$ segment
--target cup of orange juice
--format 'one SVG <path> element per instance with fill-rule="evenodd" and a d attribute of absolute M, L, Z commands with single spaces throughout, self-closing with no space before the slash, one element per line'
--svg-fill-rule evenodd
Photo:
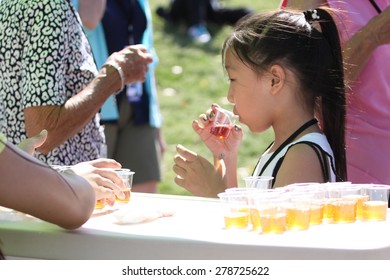
<path fill-rule="evenodd" d="M 363 186 L 363 191 L 367 196 L 367 200 L 363 202 L 362 209 L 362 219 L 365 221 L 381 221 L 386 220 L 388 204 L 389 202 L 389 197 L 390 185 L 381 185 L 373 184 L 371 185 L 367 185 Z"/>

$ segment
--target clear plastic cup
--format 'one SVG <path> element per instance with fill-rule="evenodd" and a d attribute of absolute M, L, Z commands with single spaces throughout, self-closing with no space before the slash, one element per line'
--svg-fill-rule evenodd
<path fill-rule="evenodd" d="M 220 138 L 221 139 L 225 139 L 229 136 L 231 131 L 234 127 L 237 120 L 237 116 L 233 114 L 233 112 L 227 110 L 216 106 L 215 111 L 216 109 L 214 120 L 212 126 L 210 130 L 210 133 Z"/>

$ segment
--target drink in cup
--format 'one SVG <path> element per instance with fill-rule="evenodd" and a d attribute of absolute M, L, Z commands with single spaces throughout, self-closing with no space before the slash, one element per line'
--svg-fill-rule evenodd
<path fill-rule="evenodd" d="M 367 201 L 364 201 L 362 207 L 362 219 L 365 221 L 382 221 L 386 220 L 388 204 L 390 186 L 386 185 L 372 185 L 364 187 L 363 188 L 368 197 Z"/>
<path fill-rule="evenodd" d="M 248 206 L 247 211 L 248 211 L 249 223 L 252 227 L 253 232 L 254 231 L 258 231 L 260 228 L 260 219 L 258 211 L 254 206 L 253 195 L 254 195 L 260 191 L 259 189 L 255 188 L 239 188 L 235 187 L 237 188 L 228 188 L 224 191 L 230 193 L 238 193 L 245 194 L 246 198 L 246 202 Z"/>
<path fill-rule="evenodd" d="M 225 226 L 226 229 L 244 229 L 248 228 L 250 216 L 247 197 L 247 194 L 243 192 L 236 192 L 225 192 L 218 194 L 222 206 Z"/>
<path fill-rule="evenodd" d="M 226 139 L 229 135 L 231 131 L 234 127 L 237 117 L 232 112 L 222 108 L 218 107 L 216 107 L 215 117 L 212 126 L 210 130 L 210 133 L 220 138 L 221 139 Z"/>
<path fill-rule="evenodd" d="M 264 234 L 282 233 L 286 231 L 286 216 L 287 206 L 288 197 L 286 197 L 284 192 L 272 190 L 267 191 L 261 191 L 253 195 L 254 207 L 257 211 L 260 221 L 259 225 L 261 229 L 261 233 Z"/>
<path fill-rule="evenodd" d="M 362 190 L 360 186 L 354 185 L 349 186 L 345 186 L 335 187 L 328 190 L 329 192 L 330 199 L 334 199 L 331 203 L 333 212 L 333 217 L 332 221 L 335 223 L 350 223 L 356 221 L 357 207 L 359 198 L 362 196 Z"/>
<path fill-rule="evenodd" d="M 119 170 L 115 170 L 122 179 L 124 184 L 124 188 L 122 190 L 123 194 L 124 192 L 125 198 L 123 199 L 119 199 L 121 198 L 116 197 L 116 202 L 121 203 L 127 203 L 130 201 L 132 184 L 133 178 L 135 172 L 131 171 L 129 170 L 131 169 L 117 169 Z"/>
<path fill-rule="evenodd" d="M 99 210 L 104 208 L 106 204 L 106 199 L 100 199 L 96 201 L 95 205 L 95 209 L 98 209 Z"/>
<path fill-rule="evenodd" d="M 302 191 L 294 191 L 289 193 L 290 197 L 289 203 L 287 207 L 286 220 L 286 225 L 289 230 L 304 230 L 308 229 L 310 225 L 311 213 L 312 194 L 308 192 Z"/>

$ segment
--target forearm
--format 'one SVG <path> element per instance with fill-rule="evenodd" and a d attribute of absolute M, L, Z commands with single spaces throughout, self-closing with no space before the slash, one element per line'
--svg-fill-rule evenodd
<path fill-rule="evenodd" d="M 313 9 L 325 4 L 326 4 L 326 0 L 288 0 L 286 7 L 287 8 L 300 10 L 304 10 Z"/>
<path fill-rule="evenodd" d="M 360 73 L 363 68 L 364 68 L 376 46 L 373 44 L 371 39 L 367 37 L 365 32 L 362 30 L 358 32 L 347 41 L 343 47 L 343 57 L 345 68 L 345 79 L 347 82 L 356 80 Z"/>
<path fill-rule="evenodd" d="M 11 145 L 0 154 L 0 188 L 0 205 L 26 213 L 41 219 L 58 225 L 65 228 L 72 229 L 81 226 L 90 216 L 94 208 L 95 198 L 92 187 L 82 178 L 75 175 L 67 175 L 68 183 L 58 173 L 42 163 Z"/>
<path fill-rule="evenodd" d="M 79 3 L 79 7 L 78 11 L 81 19 L 84 26 L 91 30 L 95 29 L 97 25 L 102 18 L 103 17 L 106 5 L 106 0 L 80 0 Z"/>
<path fill-rule="evenodd" d="M 46 141 L 38 150 L 43 153 L 47 153 L 80 131 L 95 115 L 109 96 L 118 90 L 121 86 L 120 77 L 114 67 L 108 67 L 103 67 L 96 78 L 83 90 L 74 96 L 67 100 L 63 106 L 42 106 L 30 107 L 25 109 L 25 121 L 27 136 L 31 137 L 38 134 L 43 129 L 48 130 L 48 136 Z"/>
<path fill-rule="evenodd" d="M 214 166 L 221 168 L 221 171 L 224 183 L 226 188 L 238 187 L 237 168 L 237 162 L 238 160 L 237 155 L 224 155 L 222 159 L 219 155 L 219 157 L 214 157 Z"/>

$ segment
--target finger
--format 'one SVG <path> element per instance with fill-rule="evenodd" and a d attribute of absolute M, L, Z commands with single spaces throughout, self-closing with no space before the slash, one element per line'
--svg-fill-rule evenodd
<path fill-rule="evenodd" d="M 178 185 L 184 188 L 185 188 L 185 181 L 182 177 L 178 176 L 177 175 L 174 179 L 174 182 Z"/>
<path fill-rule="evenodd" d="M 200 135 L 204 128 L 204 126 L 199 124 L 200 123 L 196 120 L 194 120 L 192 124 L 192 126 L 195 132 L 199 135 Z"/>
<path fill-rule="evenodd" d="M 119 169 L 122 167 L 121 164 L 113 159 L 101 158 L 98 159 L 90 161 L 90 164 L 95 167 L 98 168 L 108 168 Z"/>
<path fill-rule="evenodd" d="M 181 156 L 177 154 L 177 155 L 174 156 L 174 163 L 179 166 L 182 167 L 185 165 L 186 160 Z"/>
<path fill-rule="evenodd" d="M 185 177 L 187 172 L 186 171 L 186 170 L 178 165 L 173 165 L 173 168 L 172 168 L 176 175 L 182 177 L 180 178 L 184 178 Z"/>
<path fill-rule="evenodd" d="M 192 161 L 196 160 L 197 156 L 197 154 L 195 152 L 191 151 L 180 144 L 176 146 L 176 150 L 182 158 L 183 158 L 187 161 Z"/>
<path fill-rule="evenodd" d="M 37 148 L 41 146 L 46 140 L 47 139 L 48 131 L 45 129 L 43 129 L 37 136 L 33 137 L 33 143 L 35 148 Z"/>
<path fill-rule="evenodd" d="M 123 188 L 123 181 L 120 182 L 120 185 L 115 184 L 109 179 L 105 178 L 101 176 L 98 176 L 95 181 L 98 185 L 104 187 L 107 191 L 107 189 L 114 193 L 118 198 L 123 199 L 125 198 L 125 196 L 122 190 Z"/>
<path fill-rule="evenodd" d="M 102 199 L 116 200 L 115 199 L 115 193 L 110 189 L 102 186 L 98 186 L 95 188 L 96 198 L 97 200 Z"/>
<path fill-rule="evenodd" d="M 201 114 L 200 116 L 199 114 L 198 120 L 199 118 L 198 123 L 200 122 L 200 126 L 202 127 L 203 125 L 203 127 L 207 125 L 210 121 L 209 119 L 209 115 L 207 114 Z"/>
<path fill-rule="evenodd" d="M 94 171 L 94 172 L 102 177 L 107 179 L 113 182 L 113 183 L 121 188 L 122 188 L 125 186 L 121 177 L 114 169 L 109 168 L 99 168 Z"/>

